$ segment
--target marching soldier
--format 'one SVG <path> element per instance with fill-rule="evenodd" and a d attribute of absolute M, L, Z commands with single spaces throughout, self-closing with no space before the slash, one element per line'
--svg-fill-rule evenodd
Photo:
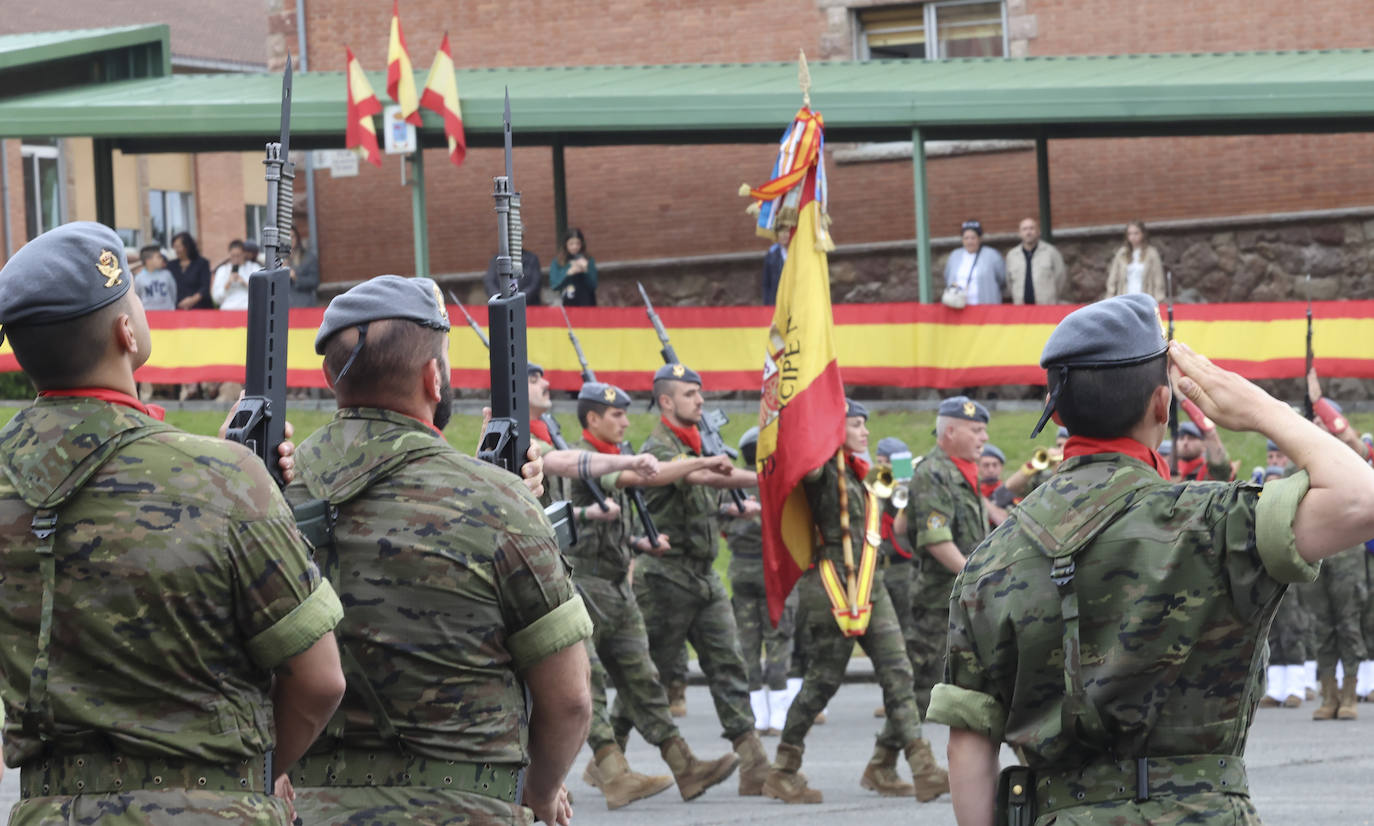
<path fill-rule="evenodd" d="M 989 511 L 979 492 L 976 463 L 988 438 L 986 429 L 991 416 L 983 405 L 961 395 L 943 400 L 937 409 L 936 427 L 937 443 L 916 468 L 909 505 L 893 526 L 897 535 L 906 537 L 915 554 L 918 567 L 912 600 L 915 695 L 923 715 L 929 704 L 931 689 L 943 675 L 950 589 L 968 554 L 983 540 L 989 529 Z"/>
<path fill-rule="evenodd" d="M 300 476 L 287 491 L 330 579 L 339 585 L 347 610 L 339 631 L 349 689 L 340 713 L 292 776 L 298 809 L 307 824 L 406 823 L 440 815 L 470 823 L 567 823 L 572 811 L 562 782 L 587 733 L 591 711 L 585 640 L 593 626 L 563 562 L 551 527 L 530 491 L 513 475 L 458 452 L 443 439 L 441 429 L 449 417 L 448 317 L 429 280 L 377 276 L 331 301 L 314 344 L 340 406 L 333 420 L 302 443 L 298 452 Z"/>
<path fill-rule="evenodd" d="M 5 704 L 4 762 L 20 769 L 20 796 L 9 823 L 204 824 L 229 822 L 288 823 L 288 801 L 272 795 L 274 782 L 320 733 L 344 691 L 333 630 L 342 615 L 338 597 L 313 564 L 284 500 L 260 460 L 240 445 L 184 433 L 162 422 L 162 411 L 138 402 L 133 372 L 148 360 L 151 339 L 144 311 L 122 259 L 123 241 L 105 225 L 81 222 L 55 228 L 21 248 L 0 271 L 0 323 L 20 365 L 39 391 L 39 399 L 0 429 L 0 633 L 0 696 Z"/>
<path fill-rule="evenodd" d="M 1374 532 L 1374 470 L 1258 387 L 1162 336 L 1156 302 L 1148 296 L 1126 295 L 1071 312 L 1050 337 L 1040 362 L 1048 371 L 1049 398 L 1044 417 L 1055 414 L 1074 434 L 1065 447 L 1066 459 L 1050 482 L 1033 492 L 970 558 L 952 594 L 948 667 L 932 698 L 930 719 L 949 725 L 954 812 L 961 823 L 993 823 L 998 784 L 998 750 L 1005 741 L 1028 765 L 1004 775 L 1003 822 L 1259 824 L 1248 794 L 1243 750 L 1261 689 L 1264 633 L 1289 583 L 1312 580 L 1319 560 Z M 1260 432 L 1275 440 L 1305 471 L 1263 488 L 1247 483 L 1173 483 L 1155 449 L 1168 427 L 1170 401 L 1169 358 L 1178 370 L 1177 387 L 1224 428 Z"/>
<path fill-rule="evenodd" d="M 1177 451 L 1179 481 L 1231 480 L 1234 475 L 1228 455 L 1215 426 L 1205 427 L 1209 423 L 1204 415 L 1201 425 L 1196 421 L 1180 422 L 1177 442 L 1172 448 Z"/>
<path fill-rule="evenodd" d="M 893 503 L 893 496 L 882 500 L 883 509 L 880 529 L 881 541 L 878 548 L 879 562 L 883 575 L 881 580 L 890 598 L 910 659 L 915 656 L 914 641 L 914 626 L 911 609 L 913 585 L 916 567 L 912 561 L 912 553 L 904 538 L 895 536 L 894 525 L 900 511 Z M 910 453 L 910 448 L 896 437 L 884 437 L 878 441 L 874 456 L 875 466 L 891 466 L 891 456 L 900 453 Z M 886 715 L 885 705 L 874 708 L 874 716 L 880 718 Z"/>
<path fill-rule="evenodd" d="M 769 765 L 754 727 L 748 692 L 748 680 L 734 617 L 725 588 L 713 566 L 719 548 L 720 489 L 756 487 L 756 473 L 735 467 L 727 477 L 702 468 L 668 486 L 646 490 L 646 499 L 657 528 L 671 538 L 671 548 L 662 556 L 641 557 L 633 586 L 646 623 L 652 657 L 662 674 L 687 640 L 693 645 L 707 679 L 724 734 L 740 758 L 739 794 L 760 795 Z M 683 364 L 666 364 L 654 374 L 653 393 L 663 415 L 641 449 L 666 462 L 701 454 L 701 434 L 697 427 L 702 414 L 701 376 Z M 618 735 L 627 735 L 631 721 L 619 696 L 613 721 Z M 746 516 L 759 511 L 757 501 L 749 500 L 749 510 L 741 514 L 731 506 L 729 516 Z"/>
<path fill-rule="evenodd" d="M 588 741 L 594 756 L 583 778 L 602 791 L 610 810 L 663 791 L 676 781 L 683 800 L 691 800 L 731 776 L 739 760 L 733 752 L 710 762 L 696 759 L 668 712 L 668 701 L 650 654 L 644 619 L 632 588 L 632 572 L 636 554 L 662 555 L 671 549 L 671 537 L 663 534 L 652 537 L 642 536 L 624 488 L 669 485 L 696 471 L 728 474 L 732 466 L 727 457 L 692 457 L 657 464 L 657 473 L 651 478 L 630 469 L 605 475 L 594 480 L 619 518 L 588 525 L 568 553 L 576 583 L 593 618 L 594 634 L 588 644 L 614 685 L 623 708 L 647 742 L 658 747 L 675 778 L 646 776 L 630 770 L 608 719 L 604 679 L 593 681 L 593 721 Z M 584 384 L 579 392 L 577 414 L 583 429 L 579 448 L 606 456 L 617 455 L 629 423 L 626 413 L 632 402 L 628 394 L 613 385 L 597 382 Z M 571 502 L 580 513 L 599 509 L 588 484 L 571 484 Z"/>
<path fill-rule="evenodd" d="M 1030 459 L 1015 471 L 1006 481 L 1005 486 L 1015 499 L 1023 498 L 1050 478 L 1056 470 L 1062 458 L 1063 448 L 1069 437 L 1068 429 L 1061 426 L 1057 430 L 1054 448 L 1048 452 L 1048 463 L 1043 467 L 1037 467 Z"/>
<path fill-rule="evenodd" d="M 859 455 L 868 449 L 867 411 L 860 403 L 847 400 L 842 470 L 838 458 L 806 474 L 803 483 L 819 539 L 812 565 L 796 584 L 801 616 L 809 631 L 808 659 L 802 687 L 789 709 L 776 758 L 763 790 L 767 796 L 789 803 L 821 803 L 822 791 L 809 787 L 800 770 L 805 738 L 819 713 L 841 685 L 856 639 L 870 658 L 883 691 L 886 721 L 860 784 L 885 796 L 915 796 L 921 803 L 933 800 L 949 790 L 948 774 L 936 764 L 928 742 L 922 737 L 921 720 L 912 690 L 912 674 L 901 631 L 876 560 L 880 503 L 864 487 L 869 468 Z M 861 577 L 857 590 L 861 606 L 871 600 L 869 619 L 864 630 L 842 630 L 835 616 L 843 610 L 844 596 L 834 594 L 847 590 L 843 579 L 837 583 L 829 574 Z M 896 772 L 896 759 L 904 752 L 913 776 L 914 785 L 905 783 Z M 844 544 L 848 530 L 854 570 L 846 573 Z M 870 598 L 861 596 L 867 587 Z"/>

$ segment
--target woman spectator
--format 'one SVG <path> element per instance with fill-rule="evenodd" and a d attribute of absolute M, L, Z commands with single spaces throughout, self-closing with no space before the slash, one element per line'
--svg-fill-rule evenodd
<path fill-rule="evenodd" d="M 1151 295 L 1159 302 L 1164 302 L 1166 298 L 1165 275 L 1161 258 L 1156 248 L 1148 242 L 1148 236 L 1143 222 L 1135 221 L 1127 224 L 1125 235 L 1126 242 L 1116 253 L 1110 265 L 1106 288 L 1106 298 L 1132 293 L 1143 293 Z"/>
<path fill-rule="evenodd" d="M 944 302 L 952 307 L 950 292 L 950 286 L 962 291 L 966 305 L 991 304 L 1002 304 L 1002 291 L 1007 281 L 1003 256 L 994 251 L 985 251 L 981 242 L 983 231 L 981 223 L 974 218 L 963 223 L 961 229 L 962 247 L 953 251 L 947 260 L 944 274 L 947 298 Z"/>
<path fill-rule="evenodd" d="M 292 231 L 292 249 L 289 262 L 291 283 L 290 300 L 290 307 L 308 307 L 317 305 L 317 291 L 320 281 L 320 274 L 317 256 L 303 241 L 297 228 L 293 224 Z"/>
<path fill-rule="evenodd" d="M 211 294 L 215 305 L 222 310 L 245 310 L 249 309 L 248 288 L 248 276 L 261 268 L 257 261 L 247 258 L 244 241 L 236 239 L 229 244 L 229 259 L 217 269 L 213 278 Z"/>
<path fill-rule="evenodd" d="M 587 255 L 585 237 L 580 229 L 572 228 L 566 232 L 562 248 L 550 267 L 550 287 L 560 293 L 563 304 L 567 306 L 596 306 L 597 271 L 595 259 Z"/>
<path fill-rule="evenodd" d="M 175 260 L 171 261 L 168 268 L 171 272 L 177 284 L 177 309 L 215 309 L 211 295 L 212 277 L 209 261 L 201 256 L 197 243 L 188 232 L 180 232 L 174 236 L 171 243 L 176 256 Z"/>

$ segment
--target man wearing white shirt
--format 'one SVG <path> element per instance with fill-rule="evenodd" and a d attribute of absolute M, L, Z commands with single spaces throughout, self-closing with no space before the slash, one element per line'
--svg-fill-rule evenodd
<path fill-rule="evenodd" d="M 262 267 L 255 261 L 247 260 L 243 241 L 236 239 L 229 244 L 229 260 L 217 269 L 212 280 L 211 291 L 212 299 L 220 310 L 248 310 L 248 276 Z"/>

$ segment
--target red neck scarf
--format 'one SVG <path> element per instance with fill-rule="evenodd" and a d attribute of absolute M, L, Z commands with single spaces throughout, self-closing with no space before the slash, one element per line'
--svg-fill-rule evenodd
<path fill-rule="evenodd" d="M 695 425 L 685 428 L 681 428 L 668 421 L 666 417 L 661 417 L 661 421 L 674 435 L 678 440 L 690 449 L 697 455 L 701 455 L 701 434 Z"/>
<path fill-rule="evenodd" d="M 970 489 L 976 492 L 980 492 L 980 487 L 977 472 L 977 466 L 975 462 L 950 456 L 949 458 L 961 472 L 964 478 L 968 483 Z"/>
<path fill-rule="evenodd" d="M 602 441 L 596 437 L 587 430 L 583 429 L 582 434 L 583 438 L 597 450 L 600 454 L 619 455 L 620 453 L 618 446 Z"/>
<path fill-rule="evenodd" d="M 1209 479 L 1208 468 L 1206 463 L 1205 454 L 1192 460 L 1178 460 L 1178 481 L 1205 481 Z"/>
<path fill-rule="evenodd" d="M 152 418 L 161 421 L 165 419 L 165 409 L 158 405 L 144 404 L 137 399 L 125 393 L 107 388 L 100 388 L 96 387 L 41 391 L 38 396 L 45 398 L 66 397 L 90 398 L 131 408 Z"/>
<path fill-rule="evenodd" d="M 993 481 L 984 482 L 980 481 L 979 486 L 979 490 L 982 496 L 986 498 L 990 498 L 995 490 L 999 487 L 1001 483 L 1000 480 L 991 480 Z"/>
<path fill-rule="evenodd" d="M 546 423 L 539 419 L 532 419 L 530 422 L 530 434 L 548 444 L 553 445 L 553 439 L 549 429 Z"/>
<path fill-rule="evenodd" d="M 871 468 L 871 464 L 845 448 L 844 452 L 845 460 L 849 467 L 855 474 L 860 481 L 865 480 Z"/>
<path fill-rule="evenodd" d="M 1076 436 L 1071 436 L 1064 446 L 1064 459 L 1079 456 L 1086 456 L 1107 453 L 1119 453 L 1141 461 L 1152 468 L 1166 481 L 1170 478 L 1168 463 L 1158 452 L 1135 440 L 1127 437 L 1111 439 L 1098 439 Z"/>

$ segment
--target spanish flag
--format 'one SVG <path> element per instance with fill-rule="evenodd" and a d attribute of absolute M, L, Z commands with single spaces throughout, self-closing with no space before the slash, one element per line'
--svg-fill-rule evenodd
<path fill-rule="evenodd" d="M 466 142 L 461 113 L 456 77 L 455 65 L 451 53 L 448 34 L 445 34 L 430 71 L 420 101 L 420 106 L 432 110 L 442 117 L 448 143 L 450 160 L 455 165 L 462 165 L 466 152 Z"/>
<path fill-rule="evenodd" d="M 834 459 L 845 438 L 845 396 L 836 355 L 826 250 L 831 248 L 823 207 L 825 186 L 820 116 L 804 106 L 783 138 L 772 182 L 748 191 L 760 209 L 760 231 L 774 232 L 795 222 L 765 349 L 757 460 L 762 509 L 764 574 L 771 619 L 777 624 L 786 598 L 804 571 L 812 565 L 814 526 L 807 498 L 800 482 L 805 474 Z"/>
<path fill-rule="evenodd" d="M 419 127 L 422 123 L 422 119 L 418 111 L 419 103 L 414 81 L 412 65 L 402 31 L 399 17 L 398 0 L 393 0 L 393 12 L 391 20 L 388 51 L 387 82 L 387 93 L 401 108 L 401 115 L 405 121 Z"/>
<path fill-rule="evenodd" d="M 372 118 L 381 113 L 382 108 L 360 64 L 350 49 L 346 47 L 347 61 L 346 75 L 348 88 L 346 136 L 346 147 L 357 151 L 367 161 L 378 167 L 382 166 L 381 154 Z"/>

